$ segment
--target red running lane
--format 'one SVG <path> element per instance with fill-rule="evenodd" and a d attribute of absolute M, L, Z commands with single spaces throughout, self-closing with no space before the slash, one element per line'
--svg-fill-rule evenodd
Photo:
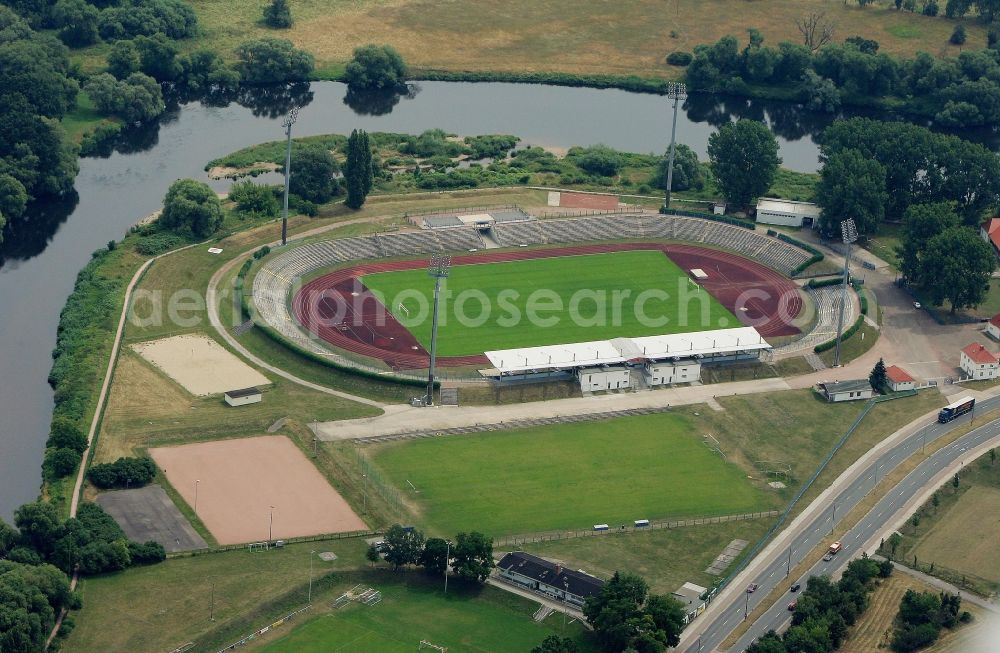
<path fill-rule="evenodd" d="M 543 249 L 520 250 L 459 255 L 452 258 L 453 265 L 478 264 L 638 250 L 662 251 L 684 271 L 700 267 L 710 276 L 699 283 L 744 324 L 754 326 L 765 337 L 794 335 L 800 332 L 791 322 L 802 310 L 803 302 L 795 284 L 774 270 L 736 254 L 689 245 L 650 243 L 610 243 Z M 359 280 L 366 274 L 422 268 L 427 264 L 424 258 L 400 261 L 373 261 L 344 267 L 306 283 L 292 299 L 292 308 L 296 319 L 311 334 L 340 349 L 383 361 L 393 369 L 423 369 L 429 367 L 429 354 L 414 337 Z M 489 364 L 484 354 L 438 358 L 438 364 L 443 367 L 480 366 Z"/>

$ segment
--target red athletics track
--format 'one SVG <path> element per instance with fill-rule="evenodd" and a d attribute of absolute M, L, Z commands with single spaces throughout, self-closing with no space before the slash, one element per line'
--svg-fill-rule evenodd
<path fill-rule="evenodd" d="M 755 326 L 763 337 L 794 335 L 800 332 L 791 322 L 802 309 L 802 301 L 795 284 L 774 270 L 736 254 L 689 245 L 650 243 L 613 243 L 544 249 L 505 251 L 452 257 L 453 265 L 476 264 L 635 250 L 661 250 L 682 269 L 702 268 L 710 277 L 698 282 L 744 324 Z M 359 280 L 364 274 L 422 268 L 427 264 L 425 259 L 368 262 L 342 268 L 306 283 L 293 298 L 292 306 L 295 317 L 307 330 L 335 347 L 383 361 L 393 369 L 419 369 L 429 367 L 429 354 Z M 438 358 L 438 364 L 444 367 L 480 365 L 489 364 L 484 354 Z"/>

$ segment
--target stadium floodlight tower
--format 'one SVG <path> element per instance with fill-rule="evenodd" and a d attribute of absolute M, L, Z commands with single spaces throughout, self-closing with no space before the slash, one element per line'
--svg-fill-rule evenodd
<path fill-rule="evenodd" d="M 671 138 L 669 152 L 665 200 L 664 209 L 669 209 L 671 198 L 672 180 L 675 156 L 675 144 L 677 117 L 679 102 L 687 98 L 686 84 L 670 82 L 667 87 L 667 97 L 674 100 L 673 107 L 673 116 Z"/>
<path fill-rule="evenodd" d="M 853 219 L 847 219 L 840 223 L 842 238 L 846 248 L 842 288 L 842 293 L 839 313 L 834 367 L 840 367 L 841 343 L 846 306 L 848 299 L 849 267 L 850 260 L 851 246 L 858 238 L 858 235 L 855 223 Z"/>
<path fill-rule="evenodd" d="M 428 269 L 428 273 L 435 281 L 434 291 L 430 359 L 427 388 L 424 405 L 433 406 L 434 388 L 434 374 L 435 370 L 439 314 L 440 287 L 443 279 L 448 277 L 451 265 L 451 256 L 440 254 L 432 256 Z"/>
<path fill-rule="evenodd" d="M 286 153 L 284 175 L 284 188 L 282 220 L 281 241 L 282 245 L 287 244 L 287 230 L 290 174 L 291 150 L 291 138 L 292 126 L 297 120 L 299 108 L 293 105 L 282 122 L 282 126 L 285 128 L 287 141 L 286 146 Z"/>

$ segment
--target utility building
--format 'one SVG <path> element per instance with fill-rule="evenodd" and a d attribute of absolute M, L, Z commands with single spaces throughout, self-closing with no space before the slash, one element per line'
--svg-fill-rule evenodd
<path fill-rule="evenodd" d="M 763 224 L 768 224 L 798 227 L 806 226 L 811 227 L 820 216 L 820 207 L 812 203 L 770 198 L 759 198 L 756 210 L 756 222 Z"/>

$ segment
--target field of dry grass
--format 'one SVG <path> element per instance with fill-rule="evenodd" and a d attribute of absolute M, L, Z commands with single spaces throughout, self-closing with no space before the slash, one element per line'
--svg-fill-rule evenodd
<path fill-rule="evenodd" d="M 920 561 L 936 561 L 962 573 L 982 576 L 989 580 L 1000 583 L 1000 549 L 995 545 L 1000 539 L 1000 516 L 995 512 L 1000 503 L 1000 490 L 988 487 L 975 486 L 968 489 L 927 534 L 920 538 L 913 551 Z M 962 537 L 955 537 L 960 532 Z"/>
<path fill-rule="evenodd" d="M 253 37 L 282 36 L 315 54 L 321 72 L 335 75 L 355 47 L 369 43 L 388 43 L 397 47 L 411 67 L 455 71 L 559 72 L 575 74 L 641 75 L 647 77 L 677 77 L 683 70 L 664 64 L 665 55 L 676 50 L 690 50 L 697 44 L 713 42 L 728 33 L 744 39 L 748 27 L 758 28 L 772 45 L 784 40 L 800 41 L 794 18 L 812 11 L 825 11 L 836 27 L 837 42 L 856 34 L 879 41 L 884 52 L 911 55 L 920 49 L 935 54 L 957 54 L 958 48 L 947 43 L 955 21 L 896 11 L 887 0 L 862 10 L 857 5 L 823 0 L 625 0 L 621 2 L 579 2 L 575 0 L 508 0 L 500 3 L 489 0 L 299 0 L 291 5 L 295 22 L 290 30 L 273 31 L 259 25 L 262 3 L 258 0 L 200 0 L 194 3 L 204 31 L 193 45 L 210 47 L 230 56 L 238 43 Z M 965 21 L 969 45 L 985 45 L 985 29 L 971 19 Z"/>
<path fill-rule="evenodd" d="M 840 648 L 841 653 L 869 653 L 880 650 L 887 650 L 892 638 L 893 621 L 899 609 L 900 602 L 906 590 L 938 592 L 937 589 L 897 570 L 890 578 L 883 581 L 881 586 L 872 594 L 869 607 L 851 630 L 847 639 Z M 968 651 L 961 646 L 975 633 L 975 626 L 966 626 L 953 631 L 944 630 L 941 637 L 933 648 L 926 650 L 941 653 L 953 651 Z M 963 604 L 962 609 L 971 611 L 975 617 L 979 617 L 982 611 L 968 604 Z"/>

